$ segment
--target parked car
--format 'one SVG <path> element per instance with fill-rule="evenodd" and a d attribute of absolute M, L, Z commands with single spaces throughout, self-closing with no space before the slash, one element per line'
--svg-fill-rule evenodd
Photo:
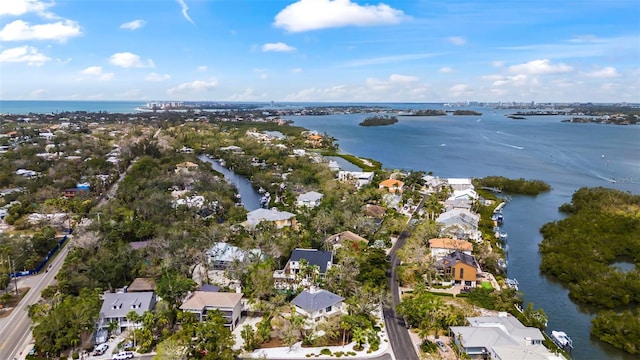
<path fill-rule="evenodd" d="M 100 344 L 94 349 L 93 354 L 95 356 L 103 355 L 108 349 L 108 345 L 107 343 L 103 343 L 101 344 Z"/>
<path fill-rule="evenodd" d="M 114 355 L 113 354 L 112 360 L 121 360 L 132 359 L 134 356 L 133 352 L 127 351 L 121 351 Z"/>
<path fill-rule="evenodd" d="M 439 347 L 442 352 L 447 352 L 447 348 L 443 341 L 439 340 L 436 340 L 436 345 Z"/>

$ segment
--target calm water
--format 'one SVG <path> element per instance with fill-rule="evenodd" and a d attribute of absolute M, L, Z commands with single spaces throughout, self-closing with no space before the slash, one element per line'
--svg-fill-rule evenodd
<path fill-rule="evenodd" d="M 0 114 L 23 114 L 36 113 L 40 114 L 57 113 L 67 111 L 82 111 L 93 112 L 106 111 L 110 113 L 135 113 L 137 107 L 145 105 L 145 102 L 115 101 L 30 101 L 8 100 L 0 100 Z"/>
<path fill-rule="evenodd" d="M 397 124 L 385 127 L 361 127 L 357 124 L 368 115 L 362 114 L 307 117 L 289 117 L 297 125 L 327 133 L 336 138 L 344 151 L 381 161 L 385 168 L 432 171 L 438 177 L 481 177 L 489 175 L 500 175 L 515 178 L 542 179 L 554 187 L 551 192 L 534 197 L 515 197 L 505 209 L 504 229 L 509 235 L 508 276 L 518 279 L 526 301 L 544 309 L 549 318 L 548 330 L 565 330 L 574 340 L 574 359 L 613 359 L 628 360 L 636 358 L 589 337 L 591 315 L 568 299 L 568 290 L 556 282 L 540 274 L 538 245 L 542 239 L 538 229 L 545 223 L 563 218 L 557 209 L 560 205 L 569 201 L 574 191 L 583 186 L 604 186 L 640 194 L 640 126 L 626 126 L 560 123 L 561 117 L 530 117 L 525 120 L 512 120 L 503 116 L 509 111 L 478 108 L 482 116 L 400 117 Z"/>
<path fill-rule="evenodd" d="M 210 163 L 213 169 L 223 174 L 226 181 L 235 186 L 241 196 L 241 200 L 244 206 L 249 212 L 260 208 L 260 200 L 261 196 L 253 187 L 250 181 L 246 178 L 237 174 L 223 166 L 218 162 L 207 157 L 203 156 L 197 157 L 202 161 Z"/>

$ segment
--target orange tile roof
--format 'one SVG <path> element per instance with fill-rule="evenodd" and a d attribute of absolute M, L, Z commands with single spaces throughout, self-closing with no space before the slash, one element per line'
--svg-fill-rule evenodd
<path fill-rule="evenodd" d="M 386 187 L 393 187 L 395 186 L 400 187 L 404 185 L 405 184 L 401 181 L 396 179 L 388 179 L 383 181 L 378 185 Z"/>
<path fill-rule="evenodd" d="M 441 248 L 454 250 L 471 251 L 473 250 L 473 244 L 465 240 L 461 240 L 446 238 L 434 238 L 429 240 L 429 246 L 432 248 Z"/>

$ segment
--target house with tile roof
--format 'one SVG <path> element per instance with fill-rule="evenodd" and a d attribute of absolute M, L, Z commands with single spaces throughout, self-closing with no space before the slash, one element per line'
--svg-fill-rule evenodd
<path fill-rule="evenodd" d="M 138 292 L 151 292 L 155 291 L 156 285 L 155 280 L 151 278 L 136 278 L 127 288 L 127 292 L 131 293 Z"/>
<path fill-rule="evenodd" d="M 240 293 L 216 292 L 207 291 L 195 291 L 185 299 L 180 307 L 181 311 L 194 313 L 198 320 L 202 321 L 206 320 L 207 313 L 217 310 L 221 312 L 225 321 L 225 326 L 230 327 L 232 332 L 240 321 L 242 308 L 241 300 L 244 294 Z"/>
<path fill-rule="evenodd" d="M 402 193 L 404 189 L 404 182 L 401 181 L 396 179 L 387 179 L 385 180 L 380 182 L 379 185 L 379 189 L 387 189 L 390 193 L 401 194 L 403 194 Z"/>
<path fill-rule="evenodd" d="M 125 318 L 130 311 L 134 311 L 141 316 L 145 312 L 155 309 L 156 298 L 154 292 L 124 292 L 122 293 L 108 293 L 104 294 L 104 299 L 99 314 L 98 327 L 98 331 L 109 328 L 109 324 L 113 322 L 117 323 L 116 332 L 119 333 L 129 328 L 141 328 L 142 322 L 131 322 Z"/>
<path fill-rule="evenodd" d="M 317 289 L 313 286 L 308 290 L 303 291 L 290 302 L 295 306 L 296 313 L 305 317 L 314 322 L 317 322 L 335 315 L 342 313 L 344 309 L 344 298 L 325 290 Z"/>
<path fill-rule="evenodd" d="M 356 242 L 362 242 L 368 244 L 369 241 L 363 237 L 352 232 L 347 230 L 330 236 L 324 242 L 335 248 L 339 247 L 345 240 Z"/>
<path fill-rule="evenodd" d="M 429 247 L 431 251 L 431 256 L 435 259 L 439 260 L 443 258 L 451 253 L 456 250 L 460 251 L 468 255 L 471 255 L 473 248 L 473 244 L 465 240 L 461 240 L 448 238 L 433 238 L 429 240 Z"/>
<path fill-rule="evenodd" d="M 195 163 L 186 161 L 188 162 L 183 162 L 176 165 L 175 173 L 177 174 L 184 173 L 188 173 L 192 171 L 194 171 L 198 169 L 199 165 Z"/>
<path fill-rule="evenodd" d="M 304 266 L 315 268 L 315 272 L 312 276 L 323 278 L 326 273 L 333 265 L 333 253 L 329 251 L 323 251 L 315 249 L 300 249 L 298 248 L 293 251 L 283 270 L 276 270 L 274 273 L 274 280 L 276 288 L 281 289 L 296 289 L 301 286 L 308 286 L 313 285 L 313 279 L 305 278 L 300 278 L 299 274 Z"/>

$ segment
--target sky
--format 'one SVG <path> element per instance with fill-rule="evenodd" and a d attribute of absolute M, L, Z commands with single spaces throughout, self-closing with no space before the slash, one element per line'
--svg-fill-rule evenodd
<path fill-rule="evenodd" d="M 459 101 L 508 102 L 621 102 L 640 103 L 640 0 L 393 0 L 179 0 L 0 0 L 0 100 L 69 100 L 319 102 L 455 102 Z"/>

